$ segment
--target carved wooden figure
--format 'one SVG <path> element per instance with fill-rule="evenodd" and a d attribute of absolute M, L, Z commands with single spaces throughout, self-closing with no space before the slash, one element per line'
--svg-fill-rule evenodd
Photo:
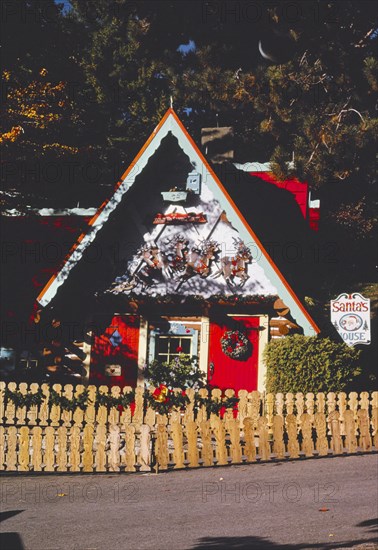
<path fill-rule="evenodd" d="M 285 399 L 286 411 L 287 415 L 291 415 L 294 414 L 294 396 L 292 393 L 288 392 L 286 395 Z"/>
<path fill-rule="evenodd" d="M 334 454 L 341 454 L 343 449 L 342 445 L 342 441 L 341 437 L 340 430 L 339 411 L 333 410 L 328 414 L 328 422 L 330 427 L 331 435 L 331 448 Z"/>
<path fill-rule="evenodd" d="M 126 425 L 125 438 L 125 447 L 126 445 L 125 453 L 125 465 L 126 463 L 125 471 L 132 472 L 136 471 L 135 464 L 135 442 L 136 438 L 135 433 L 135 426 L 131 424 Z"/>
<path fill-rule="evenodd" d="M 18 466 L 18 471 L 29 471 L 29 428 L 23 425 L 19 430 L 19 443 Z"/>
<path fill-rule="evenodd" d="M 56 426 L 56 427 L 60 425 L 61 411 L 61 407 L 58 405 L 52 405 L 50 411 L 50 425 L 52 426 Z M 54 384 L 53 386 L 53 390 L 55 390 L 60 396 L 62 392 L 62 388 L 61 384 Z"/>
<path fill-rule="evenodd" d="M 301 450 L 306 454 L 304 455 L 309 457 L 313 456 L 314 446 L 312 435 L 312 423 L 310 415 L 307 413 L 303 413 L 301 416 L 301 423 L 302 441 Z"/>
<path fill-rule="evenodd" d="M 50 472 L 55 470 L 55 428 L 51 426 L 45 427 L 44 450 L 43 460 L 44 466 L 44 471 L 50 471 Z"/>
<path fill-rule="evenodd" d="M 275 415 L 273 419 L 273 452 L 278 459 L 283 459 L 285 455 L 284 432 L 284 421 L 283 416 L 279 415 Z"/>
<path fill-rule="evenodd" d="M 370 424 L 368 410 L 364 409 L 359 409 L 357 415 L 358 413 L 358 424 L 360 435 L 359 441 L 359 445 L 363 451 L 371 451 L 372 444 L 371 440 L 370 431 Z"/>
<path fill-rule="evenodd" d="M 171 434 L 173 442 L 174 447 L 173 454 L 173 458 L 175 465 L 175 469 L 182 468 L 184 467 L 184 462 L 183 439 L 183 432 L 181 422 L 181 418 L 176 416 L 176 418 L 171 419 Z"/>
<path fill-rule="evenodd" d="M 143 423 L 143 418 L 144 396 L 144 388 L 139 386 L 135 388 L 135 407 L 134 414 L 132 420 L 134 425 L 135 424 L 137 428 L 138 427 Z"/>
<path fill-rule="evenodd" d="M 33 471 L 42 471 L 42 428 L 38 426 L 34 426 L 31 431 L 32 435 L 32 446 L 31 465 Z"/>
<path fill-rule="evenodd" d="M 225 428 L 223 423 L 221 419 L 215 414 L 211 414 L 210 423 L 216 442 L 216 455 L 217 465 L 224 465 L 228 463 L 227 458 L 227 452 L 225 440 Z"/>
<path fill-rule="evenodd" d="M 7 448 L 5 456 L 6 468 L 7 471 L 17 471 L 17 428 L 14 426 L 9 426 L 7 429 Z"/>
<path fill-rule="evenodd" d="M 5 468 L 5 427 L 4 427 L 0 425 L 0 471 L 3 471 Z"/>
<path fill-rule="evenodd" d="M 328 447 L 327 430 L 326 417 L 324 412 L 316 412 L 314 416 L 314 424 L 316 431 L 316 448 L 319 456 L 326 456 L 328 453 Z"/>
<path fill-rule="evenodd" d="M 97 410 L 96 419 L 97 423 L 101 425 L 105 425 L 107 423 L 108 415 L 108 407 L 105 405 L 103 405 L 99 404 Z M 108 395 L 108 387 L 103 385 L 98 388 L 98 393 L 101 395 Z"/>
<path fill-rule="evenodd" d="M 84 411 L 79 407 L 77 407 L 73 412 L 72 419 L 73 423 L 77 426 L 81 426 L 83 425 L 84 417 Z M 74 394 L 76 399 L 77 398 L 85 391 L 85 389 L 83 385 L 78 385 L 78 387 L 77 385 Z"/>
<path fill-rule="evenodd" d="M 120 455 L 119 451 L 120 447 L 120 429 L 117 424 L 113 424 L 109 426 L 109 443 L 110 447 L 108 457 L 108 463 L 110 471 L 118 472 L 120 468 Z"/>
<path fill-rule="evenodd" d="M 22 406 L 24 407 L 17 407 L 16 412 L 16 421 L 17 425 L 24 425 L 26 422 L 26 416 L 27 410 L 26 406 Z M 20 393 L 24 396 L 28 393 L 28 387 L 26 383 L 20 383 L 19 385 L 19 389 Z"/>
<path fill-rule="evenodd" d="M 93 385 L 89 385 L 87 389 L 88 391 L 88 400 L 87 405 L 84 416 L 85 422 L 93 425 L 96 419 L 96 412 L 95 407 L 97 388 Z"/>
<path fill-rule="evenodd" d="M 75 472 L 80 471 L 80 454 L 81 432 L 79 425 L 75 425 L 70 429 L 69 448 L 69 457 L 70 471 Z"/>
<path fill-rule="evenodd" d="M 57 430 L 57 441 L 58 447 L 56 455 L 57 471 L 67 471 L 67 428 L 64 426 L 60 426 Z"/>
<path fill-rule="evenodd" d="M 260 417 L 258 423 L 259 447 L 259 453 L 261 460 L 268 460 L 270 457 L 270 446 L 269 441 L 268 422 L 266 417 Z"/>
<path fill-rule="evenodd" d="M 201 436 L 202 448 L 201 453 L 203 462 L 203 466 L 213 466 L 214 463 L 213 458 L 212 434 L 209 420 L 204 420 L 199 423 L 199 427 Z"/>
<path fill-rule="evenodd" d="M 298 458 L 299 454 L 299 444 L 297 434 L 297 420 L 295 414 L 287 414 L 286 419 L 286 427 L 288 438 L 288 444 L 287 446 L 290 458 Z"/>
<path fill-rule="evenodd" d="M 168 470 L 168 437 L 166 425 L 160 424 L 157 427 L 156 442 L 155 449 L 157 464 L 160 470 Z"/>
<path fill-rule="evenodd" d="M 67 427 L 71 426 L 72 422 L 72 411 L 68 411 L 63 409 L 61 414 L 61 418 L 63 422 L 63 425 Z M 73 396 L 73 386 L 70 384 L 68 384 L 64 386 L 63 392 L 63 396 L 67 398 L 68 400 L 72 400 Z"/>
<path fill-rule="evenodd" d="M 27 413 L 28 425 L 31 426 L 35 426 L 37 422 L 38 414 L 38 405 L 31 405 L 28 412 Z M 39 385 L 36 383 L 32 383 L 30 386 L 30 391 L 33 395 L 37 393 L 39 389 Z"/>
<path fill-rule="evenodd" d="M 107 435 L 107 429 L 105 425 L 101 424 L 97 424 L 96 428 L 94 441 L 95 455 L 95 470 L 98 472 L 103 472 L 107 470 L 107 455 L 106 451 Z"/>
<path fill-rule="evenodd" d="M 5 423 L 8 424 L 14 424 L 15 421 L 16 407 L 12 400 L 8 400 L 6 404 L 5 413 Z M 17 384 L 13 382 L 9 382 L 11 383 L 8 383 L 8 388 L 11 392 L 15 392 L 17 388 Z"/>
<path fill-rule="evenodd" d="M 150 444 L 151 438 L 150 434 L 151 428 L 148 424 L 144 424 L 140 426 L 140 446 L 138 458 L 138 462 L 140 465 L 140 471 L 147 472 L 151 470 L 151 463 Z"/>
<path fill-rule="evenodd" d="M 185 425 L 185 429 L 187 440 L 188 447 L 187 458 L 189 462 L 189 467 L 197 467 L 199 464 L 199 456 L 197 442 L 197 424 L 193 421 L 188 421 Z"/>
<path fill-rule="evenodd" d="M 355 453 L 357 449 L 356 425 L 353 411 L 347 408 L 344 413 L 345 435 L 345 446 L 348 453 Z"/>
<path fill-rule="evenodd" d="M 93 436 L 94 429 L 93 424 L 86 424 L 83 431 L 83 453 L 82 457 L 83 471 L 88 472 L 93 471 L 93 448 L 94 434 Z"/>
<path fill-rule="evenodd" d="M 256 453 L 255 436 L 254 423 L 251 418 L 248 417 L 244 419 L 244 430 L 245 446 L 244 451 L 247 458 L 248 462 L 256 462 Z"/>
<path fill-rule="evenodd" d="M 230 450 L 231 460 L 232 464 L 237 464 L 242 462 L 242 451 L 240 443 L 240 425 L 238 419 L 233 419 L 230 424 L 229 429 L 231 444 Z"/>

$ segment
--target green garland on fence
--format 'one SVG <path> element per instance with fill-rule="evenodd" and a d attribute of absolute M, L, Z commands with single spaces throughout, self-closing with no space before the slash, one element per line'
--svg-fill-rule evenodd
<path fill-rule="evenodd" d="M 9 401 L 13 402 L 16 407 L 21 407 L 39 406 L 43 401 L 45 397 L 41 388 L 38 388 L 38 391 L 35 393 L 29 393 L 23 394 L 19 391 L 12 391 L 5 387 L 4 392 L 4 399 L 5 403 L 9 402 Z"/>
<path fill-rule="evenodd" d="M 63 395 L 61 395 L 52 388 L 50 388 L 49 406 L 55 405 L 60 407 L 61 409 L 72 412 L 78 408 L 84 411 L 91 402 L 88 398 L 89 394 L 88 390 L 85 390 L 80 394 L 76 397 L 70 399 Z"/>
<path fill-rule="evenodd" d="M 222 408 L 229 409 L 235 409 L 235 408 L 239 402 L 239 397 L 224 397 L 220 399 L 212 400 L 211 397 L 204 398 L 196 395 L 196 399 L 195 404 L 198 409 L 205 405 L 208 416 L 212 413 L 218 415 Z"/>
<path fill-rule="evenodd" d="M 190 401 L 184 390 L 176 392 L 162 384 L 151 393 L 145 392 L 144 399 L 144 410 L 150 407 L 160 414 L 168 414 L 173 408 L 184 410 Z M 85 410 L 92 402 L 89 398 L 89 390 L 85 389 L 82 393 L 77 396 L 70 399 L 65 396 L 60 394 L 52 388 L 50 388 L 48 402 L 49 407 L 54 405 L 59 407 L 63 410 L 72 412 L 78 409 Z M 238 397 L 224 397 L 220 399 L 213 400 L 210 396 L 205 398 L 201 397 L 196 392 L 194 400 L 194 410 L 195 415 L 201 407 L 205 406 L 208 414 L 219 414 L 222 408 L 229 409 L 235 409 L 239 401 Z M 35 393 L 28 393 L 24 395 L 19 391 L 12 391 L 5 387 L 4 392 L 4 397 L 5 403 L 13 402 L 16 407 L 23 407 L 40 406 L 46 397 L 41 388 Z M 114 407 L 122 410 L 128 407 L 135 402 L 135 390 L 128 392 L 117 397 L 103 393 L 97 390 L 94 402 L 96 409 L 100 406 L 104 406 L 110 409 Z"/>
<path fill-rule="evenodd" d="M 135 389 L 129 392 L 116 397 L 102 393 L 97 390 L 96 397 L 96 406 L 105 406 L 108 408 L 116 407 L 117 408 L 126 408 L 130 406 L 135 400 Z"/>
<path fill-rule="evenodd" d="M 175 392 L 171 389 L 168 389 L 166 385 L 161 384 L 158 388 L 155 389 L 153 393 L 146 392 L 144 406 L 145 410 L 150 407 L 161 415 L 168 414 L 172 408 L 183 409 L 191 402 L 183 389 L 181 392 Z"/>

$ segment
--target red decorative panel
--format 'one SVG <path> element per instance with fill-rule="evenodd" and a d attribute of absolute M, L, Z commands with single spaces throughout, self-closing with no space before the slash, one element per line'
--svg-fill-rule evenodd
<path fill-rule="evenodd" d="M 139 316 L 117 315 L 112 318 L 111 322 L 102 335 L 95 336 L 91 351 L 90 382 L 97 385 L 120 386 L 122 387 L 127 385 L 135 387 L 137 379 L 139 336 Z M 113 367 L 115 373 L 120 369 L 120 375 L 112 376 L 107 375 L 106 371 L 110 372 Z"/>
<path fill-rule="evenodd" d="M 222 320 L 212 320 L 210 323 L 210 339 L 208 379 L 211 386 L 223 389 L 234 389 L 236 392 L 241 389 L 245 389 L 249 391 L 257 390 L 258 376 L 258 367 L 259 333 L 260 317 L 238 317 L 222 318 Z M 224 354 L 222 350 L 220 341 L 224 333 L 230 330 L 239 330 L 245 333 L 251 345 L 251 353 L 244 359 L 233 359 Z M 215 366 L 212 375 L 210 368 L 211 363 Z"/>
<path fill-rule="evenodd" d="M 282 189 L 284 189 L 291 193 L 294 197 L 301 211 L 304 218 L 306 219 L 307 214 L 308 202 L 308 184 L 301 182 L 295 178 L 292 178 L 284 181 L 280 181 L 275 178 L 272 173 L 268 172 L 248 172 L 252 176 L 257 177 Z"/>

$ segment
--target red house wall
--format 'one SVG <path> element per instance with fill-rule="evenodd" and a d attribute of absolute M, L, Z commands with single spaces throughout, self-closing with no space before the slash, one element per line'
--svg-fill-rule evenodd
<path fill-rule="evenodd" d="M 91 351 L 90 382 L 97 385 L 120 386 L 136 386 L 138 366 L 139 332 L 139 316 L 115 315 L 103 334 L 95 336 Z M 110 364 L 120 365 L 122 370 L 121 376 L 109 376 L 105 375 L 105 367 Z M 111 343 L 110 339 L 116 329 L 122 338 L 119 344 L 115 346 Z"/>

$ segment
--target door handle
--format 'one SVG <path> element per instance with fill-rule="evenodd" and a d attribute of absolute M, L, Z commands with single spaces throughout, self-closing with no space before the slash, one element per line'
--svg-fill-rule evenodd
<path fill-rule="evenodd" d="M 215 368 L 214 362 L 210 362 L 209 367 L 209 380 L 210 382 L 213 377 Z"/>

